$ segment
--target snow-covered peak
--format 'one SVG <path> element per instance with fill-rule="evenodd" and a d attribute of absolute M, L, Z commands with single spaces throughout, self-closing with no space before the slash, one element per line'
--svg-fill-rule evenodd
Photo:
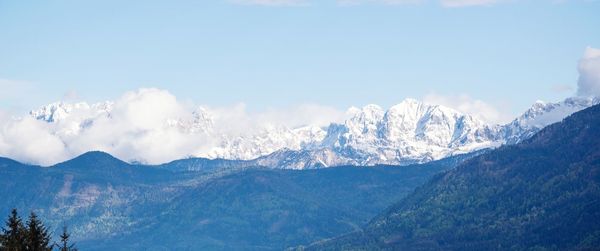
<path fill-rule="evenodd" d="M 408 99 L 405 99 L 401 102 L 389 108 L 391 109 L 388 110 L 399 110 L 397 109 L 404 110 L 418 110 L 419 108 L 420 107 L 425 105 L 425 104 L 415 99 L 410 98 L 406 98 Z"/>
<path fill-rule="evenodd" d="M 64 120 L 74 114 L 81 116 L 91 117 L 96 116 L 100 114 L 109 114 L 112 108 L 113 103 L 108 101 L 94 104 L 90 105 L 87 102 L 71 103 L 62 102 L 62 101 L 60 102 L 56 102 L 43 106 L 36 110 L 30 111 L 30 116 L 36 119 L 41 120 L 48 122 L 59 122 Z"/>
<path fill-rule="evenodd" d="M 528 138 L 544 127 L 546 126 L 560 121 L 571 114 L 596 104 L 600 103 L 599 98 L 587 97 L 572 97 L 559 102 L 549 102 L 537 101 L 526 111 L 520 116 L 508 124 L 503 126 L 502 131 L 502 136 L 507 144 L 511 144 L 519 142 L 524 139 Z"/>
<path fill-rule="evenodd" d="M 384 112 L 382 108 L 376 105 L 371 104 L 363 107 L 359 112 L 354 114 L 351 118 L 345 121 L 345 124 L 351 132 L 356 133 L 368 133 L 376 130 L 377 124 L 381 119 L 384 115 Z"/>
<path fill-rule="evenodd" d="M 213 133 L 214 127 L 214 116 L 205 107 L 199 107 L 193 111 L 190 117 L 185 118 L 171 119 L 168 123 L 169 126 L 175 126 L 179 128 L 179 130 L 190 134 L 199 133 L 208 134 Z"/>
<path fill-rule="evenodd" d="M 353 109 L 354 115 L 341 125 L 333 125 L 329 127 L 327 136 L 323 142 L 322 148 L 336 148 L 342 159 L 353 159 L 357 163 L 365 165 L 383 163 L 392 164 L 421 162 L 444 157 L 457 151 L 466 151 L 494 145 L 489 127 L 483 122 L 444 106 L 425 104 L 413 99 L 407 99 L 391 107 L 386 111 L 377 106 L 369 105 L 359 110 Z"/>
<path fill-rule="evenodd" d="M 524 127 L 543 127 L 550 124 L 558 122 L 567 116 L 575 112 L 591 106 L 598 103 L 598 99 L 589 97 L 571 97 L 573 98 L 568 98 L 563 101 L 554 103 L 548 103 L 541 101 L 536 102 L 533 106 L 512 122 Z"/>
<path fill-rule="evenodd" d="M 34 118 L 51 124 L 52 133 L 68 141 L 88 132 L 112 132 L 105 130 L 92 130 L 95 125 L 106 125 L 117 123 L 128 137 L 126 143 L 133 141 L 139 136 L 146 136 L 146 140 L 153 140 L 155 136 L 166 135 L 165 143 L 173 136 L 186 139 L 184 147 L 191 149 L 186 156 L 248 160 L 268 156 L 269 163 L 285 163 L 296 168 L 305 168 L 311 165 L 330 166 L 345 164 L 359 165 L 419 163 L 502 144 L 513 144 L 531 136 L 543 127 L 560 120 L 574 112 L 599 103 L 597 98 L 573 97 L 557 103 L 536 102 L 527 111 L 507 125 L 490 125 L 472 116 L 444 106 L 424 103 L 413 99 L 406 99 L 386 110 L 376 105 L 367 105 L 361 108 L 351 107 L 347 112 L 347 119 L 341 123 L 332 123 L 326 128 L 310 124 L 294 127 L 271 121 L 255 121 L 242 116 L 242 120 L 224 123 L 220 120 L 229 114 L 203 107 L 175 113 L 161 114 L 158 123 L 150 127 L 136 127 L 125 129 L 120 126 L 128 120 L 118 117 L 124 115 L 110 102 L 93 104 L 56 102 L 29 113 Z M 104 148 L 125 143 L 119 141 L 107 140 Z M 149 116 L 153 115 L 152 111 L 148 111 Z M 275 160 L 283 157 L 287 160 Z M 231 126 L 232 130 L 225 128 Z"/>
<path fill-rule="evenodd" d="M 80 108 L 89 109 L 89 105 L 87 103 L 67 104 L 63 102 L 56 102 L 49 104 L 39 108 L 38 110 L 30 111 L 30 115 L 36 119 L 41 120 L 49 122 L 55 122 L 63 119 L 67 117 L 71 113 L 74 108 Z"/>

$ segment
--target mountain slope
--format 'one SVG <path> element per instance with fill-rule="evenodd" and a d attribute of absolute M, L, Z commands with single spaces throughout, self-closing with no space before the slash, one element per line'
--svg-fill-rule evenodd
<path fill-rule="evenodd" d="M 158 168 L 136 165 L 131 165 L 102 152 L 90 152 L 51 167 L 28 166 L 10 160 L 6 165 L 0 164 L 0 197 L 2 201 L 0 205 L 0 215 L 7 215 L 12 208 L 17 208 L 24 213 L 33 210 L 46 219 L 48 223 L 57 228 L 64 224 L 69 225 L 74 237 L 93 238 L 123 231 L 134 226 L 137 221 L 147 216 L 146 212 L 132 209 L 137 205 L 143 205 L 149 209 L 166 202 L 169 198 L 174 196 L 180 192 L 177 182 L 185 177 Z M 56 228 L 55 234 L 61 232 Z M 170 190 L 163 189 L 171 186 Z"/>
<path fill-rule="evenodd" d="M 456 158 L 399 168 L 392 166 L 381 166 L 369 168 L 342 167 L 314 170 L 291 171 L 287 170 L 253 169 L 225 176 L 203 184 L 177 198 L 157 220 L 155 225 L 151 225 L 146 229 L 108 242 L 120 246 L 134 243 L 153 243 L 155 250 L 187 249 L 220 250 L 277 250 L 356 230 L 378 212 L 397 199 L 401 198 L 435 174 L 445 170 L 468 156 L 462 156 Z M 129 249 L 139 249 L 143 246 L 134 245 Z M 99 249 L 113 248 L 109 244 Z M 176 235 L 168 234 L 176 231 Z M 149 245 L 143 244 L 144 249 Z"/>
<path fill-rule="evenodd" d="M 533 106 L 511 122 L 501 127 L 500 132 L 500 137 L 508 144 L 514 144 L 529 138 L 546 126 L 558 122 L 573 113 L 597 104 L 600 104 L 600 98 L 580 97 L 572 97 L 560 102 L 552 103 L 546 103 L 538 100 Z"/>
<path fill-rule="evenodd" d="M 13 207 L 25 213 L 33 210 L 52 226 L 59 228 L 64 224 L 68 225 L 81 250 L 171 250 L 175 247 L 186 249 L 256 249 L 273 250 L 327 238 L 355 230 L 391 203 L 401 198 L 435 174 L 448 169 L 472 155 L 458 156 L 425 164 L 412 166 L 346 167 L 302 171 L 276 170 L 237 165 L 235 161 L 196 159 L 186 159 L 157 166 L 131 165 L 103 152 L 90 152 L 51 167 L 25 165 L 9 159 L 0 158 L 0 215 L 7 215 Z"/>
<path fill-rule="evenodd" d="M 412 99 L 407 99 L 387 110 L 375 105 L 367 105 L 361 109 L 355 108 L 348 109 L 348 118 L 342 123 L 333 123 L 323 128 L 316 125 L 303 125 L 295 129 L 278 124 L 252 125 L 255 129 L 239 132 L 230 132 L 218 125 L 218 117 L 228 115 L 201 107 L 182 115 L 156 115 L 164 118 L 165 122 L 152 125 L 152 131 L 144 125 L 138 125 L 126 130 L 122 128 L 116 129 L 132 140 L 122 141 L 120 136 L 104 137 L 101 143 L 93 134 L 107 129 L 95 128 L 117 121 L 130 121 L 126 118 L 116 118 L 124 114 L 112 110 L 117 109 L 113 103 L 107 102 L 90 105 L 83 103 L 72 104 L 54 103 L 31 112 L 31 117 L 51 124 L 49 133 L 58 137 L 64 142 L 67 148 L 85 149 L 90 147 L 77 145 L 90 137 L 94 139 L 94 148 L 110 150 L 117 146 L 116 154 L 129 157 L 128 161 L 148 161 L 142 156 L 131 156 L 131 150 L 140 147 L 130 142 L 145 141 L 152 141 L 152 135 L 163 132 L 191 140 L 182 146 L 190 147 L 189 153 L 177 157 L 186 156 L 251 161 L 249 165 L 259 165 L 287 169 L 306 169 L 346 165 L 373 165 L 382 164 L 405 165 L 430 161 L 486 148 L 492 148 L 505 144 L 514 144 L 530 137 L 545 126 L 558 121 L 572 113 L 598 103 L 599 99 L 576 97 L 555 103 L 538 102 L 522 115 L 506 125 L 497 125 L 485 123 L 468 114 L 464 114 L 443 106 L 426 104 Z M 84 139 L 74 141 L 74 147 L 69 142 L 80 137 Z M 121 152 L 125 149 L 127 154 Z"/>
<path fill-rule="evenodd" d="M 360 165 L 389 164 L 402 164 L 421 163 L 457 154 L 490 147 L 496 145 L 494 128 L 473 117 L 443 106 L 425 104 L 412 99 L 407 99 L 397 105 L 393 106 L 386 111 L 375 105 L 366 106 L 360 110 L 356 109 L 352 111 L 354 115 L 343 124 L 330 126 L 327 137 L 323 141 L 320 147 L 331 149 L 340 157 L 352 160 Z"/>
<path fill-rule="evenodd" d="M 600 160 L 600 105 L 576 113 L 559 123 L 547 127 L 531 138 L 513 146 L 505 146 L 467 161 L 451 171 L 437 176 L 429 182 L 370 222 L 363 231 L 313 245 L 309 249 L 319 250 L 328 249 L 440 250 L 531 249 L 594 249 L 600 246 Z"/>

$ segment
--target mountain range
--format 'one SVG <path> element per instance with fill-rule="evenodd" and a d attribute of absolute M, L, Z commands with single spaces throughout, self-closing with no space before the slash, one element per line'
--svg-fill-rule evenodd
<path fill-rule="evenodd" d="M 557 122 L 572 113 L 599 103 L 599 98 L 572 97 L 557 103 L 536 102 L 531 108 L 509 123 L 501 125 L 487 123 L 475 117 L 443 106 L 426 104 L 413 99 L 407 99 L 385 110 L 377 105 L 368 105 L 360 109 L 352 108 L 347 111 L 349 118 L 342 123 L 332 123 L 326 127 L 312 125 L 290 128 L 284 126 L 270 125 L 250 134 L 227 134 L 215 128 L 215 118 L 221 115 L 202 107 L 197 108 L 188 116 L 168 118 L 164 122 L 164 127 L 170 130 L 176 130 L 186 135 L 200 136 L 202 144 L 208 141 L 213 143 L 208 148 L 203 144 L 189 157 L 202 157 L 212 159 L 226 159 L 242 161 L 251 166 L 259 165 L 285 169 L 307 169 L 346 165 L 370 166 L 379 164 L 402 165 L 421 163 L 482 149 L 493 148 L 506 144 L 514 144 L 530 137 L 547 125 Z M 101 118 L 110 121 L 114 103 L 106 102 L 94 104 L 57 102 L 30 112 L 30 116 L 54 126 L 52 133 L 60 138 L 74 138 L 88 130 Z M 144 159 L 130 159 L 127 161 L 144 163 Z"/>
<path fill-rule="evenodd" d="M 409 195 L 383 211 L 360 230 L 350 234 L 316 243 L 300 250 L 597 250 L 600 246 L 600 160 L 600 106 L 596 105 L 574 114 L 559 123 L 552 124 L 531 137 L 515 145 L 507 145 L 472 158 L 460 164 L 455 168 L 437 175 Z"/>
<path fill-rule="evenodd" d="M 196 158 L 183 159 L 159 165 L 130 164 L 103 152 L 89 152 L 68 161 L 47 167 L 23 164 L 10 159 L 0 158 L 1 214 L 7 215 L 11 208 L 19 208 L 22 212 L 35 211 L 57 231 L 63 224 L 68 225 L 78 246 L 83 250 L 281 250 L 287 248 L 303 250 L 463 250 L 503 249 L 522 250 L 592 250 L 600 245 L 600 229 L 596 223 L 600 220 L 600 164 L 600 105 L 594 105 L 547 127 L 518 143 L 454 156 L 421 164 L 401 166 L 346 166 L 308 170 L 283 170 L 266 166 L 256 166 L 252 161 Z"/>

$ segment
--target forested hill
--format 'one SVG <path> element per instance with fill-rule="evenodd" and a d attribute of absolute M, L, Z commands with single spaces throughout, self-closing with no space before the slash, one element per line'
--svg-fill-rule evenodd
<path fill-rule="evenodd" d="M 244 163 L 220 160 L 186 159 L 157 166 L 131 165 L 103 152 L 89 152 L 71 160 L 49 167 L 30 166 L 0 157 L 0 216 L 7 216 L 14 207 L 25 215 L 35 211 L 52 228 L 49 233 L 60 234 L 62 225 L 68 225 L 73 240 L 80 250 L 279 250 L 354 231 L 367 223 L 382 210 L 411 192 L 436 174 L 452 168 L 474 154 L 458 156 L 418 165 L 402 166 L 341 167 L 302 171 L 249 167 Z"/>
<path fill-rule="evenodd" d="M 311 245 L 308 249 L 321 250 L 333 249 L 400 250 L 584 250 L 600 248 L 600 106 L 593 106 L 570 116 L 561 122 L 549 126 L 521 144 L 503 147 L 469 160 L 450 171 L 436 176 L 430 181 L 371 221 L 363 231 Z"/>

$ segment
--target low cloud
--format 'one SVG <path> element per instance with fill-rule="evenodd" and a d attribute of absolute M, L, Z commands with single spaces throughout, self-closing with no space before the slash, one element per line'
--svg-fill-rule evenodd
<path fill-rule="evenodd" d="M 27 162 L 36 163 L 55 163 L 63 160 L 68 157 L 64 151 L 65 145 L 60 138 L 52 134 L 48 124 L 29 117 L 17 120 L 13 120 L 5 115 L 2 121 L 10 121 L 2 125 L 0 132 L 0 151 L 1 155 Z"/>
<path fill-rule="evenodd" d="M 279 109 L 272 108 L 261 112 L 249 112 L 244 104 L 221 107 L 198 106 L 181 101 L 167 91 L 156 89 L 141 89 L 136 91 L 128 92 L 113 102 L 95 104 L 79 103 L 55 106 L 35 115 L 53 121 L 49 123 L 30 116 L 19 118 L 10 117 L 6 112 L 0 112 L 0 155 L 33 164 L 50 165 L 71 158 L 88 151 L 95 150 L 105 151 L 125 160 L 146 162 L 155 164 L 191 156 L 212 157 L 228 157 L 219 150 L 235 144 L 249 151 L 243 157 L 249 157 L 283 148 L 298 148 L 298 138 L 312 131 L 298 132 L 294 130 L 308 126 L 325 127 L 331 122 L 342 122 L 346 113 L 331 107 L 309 104 Z M 261 147 L 255 146 L 253 142 L 262 142 Z M 267 134 L 267 130 L 276 134 Z"/>
<path fill-rule="evenodd" d="M 578 86 L 577 94 L 581 96 L 591 96 L 600 97 L 600 49 L 593 48 L 591 47 L 587 47 L 582 58 L 579 62 L 578 69 L 579 73 Z"/>
<path fill-rule="evenodd" d="M 505 123 L 511 120 L 512 118 L 509 113 L 503 111 L 495 106 L 481 100 L 473 98 L 466 94 L 454 95 L 441 95 L 434 93 L 426 95 L 423 99 L 423 102 L 433 104 L 442 105 L 456 110 L 466 114 L 469 114 L 479 119 L 489 123 L 499 123 L 497 124 Z"/>
<path fill-rule="evenodd" d="M 95 104 L 79 103 L 56 103 L 23 117 L 14 117 L 0 109 L 0 155 L 31 164 L 51 165 L 72 158 L 88 151 L 97 150 L 104 151 L 126 161 L 137 161 L 156 164 L 193 156 L 197 157 L 249 159 L 271 153 L 284 148 L 299 149 L 305 144 L 317 143 L 325 137 L 325 131 L 330 123 L 341 123 L 353 114 L 332 107 L 313 104 L 305 104 L 280 108 L 270 108 L 260 111 L 250 111 L 244 103 L 217 107 L 203 106 L 180 101 L 168 91 L 150 88 L 128 92 L 113 102 L 107 102 Z M 489 123 L 500 123 L 507 122 L 511 119 L 510 115 L 493 105 L 466 95 L 441 95 L 433 93 L 422 98 L 425 103 L 443 105 L 473 116 Z"/>

